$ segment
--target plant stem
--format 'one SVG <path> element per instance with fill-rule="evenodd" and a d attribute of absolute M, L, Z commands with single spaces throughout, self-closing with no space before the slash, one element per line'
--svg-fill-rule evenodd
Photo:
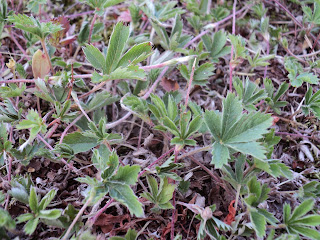
<path fill-rule="evenodd" d="M 63 133 L 62 132 L 61 137 L 59 143 L 60 144 L 62 143 L 64 138 L 68 131 L 76 122 L 80 120 L 80 118 L 84 115 L 81 113 L 78 117 L 73 120 L 65 129 Z"/>
<path fill-rule="evenodd" d="M 243 175 L 244 176 L 246 176 L 257 167 L 256 166 L 254 163 L 250 168 L 246 169 L 246 170 Z"/>
<path fill-rule="evenodd" d="M 67 240 L 69 235 L 72 230 L 74 226 L 78 220 L 82 215 L 85 210 L 92 200 L 93 197 L 90 197 L 83 206 L 78 213 L 69 227 L 62 240 Z"/>
<path fill-rule="evenodd" d="M 234 47 L 232 43 L 231 45 L 231 55 L 229 65 L 230 72 L 229 77 L 229 89 L 231 93 L 232 91 L 232 82 L 233 68 L 234 68 L 232 63 L 233 59 L 233 55 Z M 234 0 L 233 9 L 233 19 L 232 30 L 232 34 L 235 35 L 235 24 L 236 16 L 235 11 L 236 13 L 235 9 L 236 9 L 237 0 Z"/>
<path fill-rule="evenodd" d="M 170 236 L 171 240 L 174 240 L 174 227 L 175 223 L 176 209 L 176 204 L 175 199 L 176 193 L 175 189 L 173 193 L 172 204 L 173 206 L 172 213 L 171 228 L 171 232 Z M 178 159 L 178 155 L 180 151 L 177 147 L 177 144 L 174 149 L 174 153 L 175 157 L 174 159 L 174 163 L 176 163 Z M 174 182 L 175 184 L 175 181 Z"/>
<path fill-rule="evenodd" d="M 186 106 L 185 112 L 187 109 L 188 105 L 188 101 L 192 85 L 194 75 L 196 60 L 197 60 L 196 57 L 193 63 L 192 70 L 190 76 L 190 80 L 189 80 L 187 92 L 185 102 L 185 108 Z"/>
<path fill-rule="evenodd" d="M 31 59 L 24 49 L 22 47 L 20 44 L 11 32 L 9 30 L 9 33 L 10 37 L 20 50 L 28 60 L 32 60 Z"/>
<path fill-rule="evenodd" d="M 235 202 L 235 211 L 236 213 L 237 209 L 240 193 L 241 187 L 241 184 L 238 184 L 237 187 L 236 197 Z"/>
<path fill-rule="evenodd" d="M 41 44 L 47 58 L 49 62 L 50 68 L 52 72 L 52 75 L 56 74 L 55 73 L 52 65 L 51 60 L 48 53 L 46 46 L 45 39 L 40 39 Z"/>
<path fill-rule="evenodd" d="M 13 80 L 0 80 L 0 84 L 6 83 L 10 84 L 8 83 L 32 83 L 36 82 L 34 80 L 26 79 L 17 79 Z"/>
<path fill-rule="evenodd" d="M 95 13 L 91 23 L 89 34 L 88 39 L 88 44 L 90 44 L 91 40 L 92 33 L 94 26 L 95 20 L 96 22 L 97 14 Z"/>
<path fill-rule="evenodd" d="M 184 158 L 195 154 L 201 152 L 205 151 L 209 151 L 212 147 L 212 145 L 209 145 L 207 146 L 193 150 L 186 153 L 182 155 L 181 155 L 178 157 L 176 158 L 179 160 Z"/>
<path fill-rule="evenodd" d="M 103 208 L 102 208 L 96 213 L 94 217 L 93 217 L 88 221 L 90 221 L 89 224 L 91 226 L 94 224 L 99 217 L 111 204 L 112 203 L 116 200 L 112 199 L 110 199 Z"/>
<path fill-rule="evenodd" d="M 143 170 L 138 174 L 138 178 L 140 178 L 147 170 L 148 169 L 149 169 L 156 164 L 165 157 L 174 151 L 175 148 L 171 148 L 170 150 L 159 157 L 159 158 L 149 165 Z"/>
<path fill-rule="evenodd" d="M 271 225 L 268 225 L 267 228 L 270 229 L 275 229 L 286 228 L 286 225 L 284 224 L 279 224 L 275 226 Z"/>

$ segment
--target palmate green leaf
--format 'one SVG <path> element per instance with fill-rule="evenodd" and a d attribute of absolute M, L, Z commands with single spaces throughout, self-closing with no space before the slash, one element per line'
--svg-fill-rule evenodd
<path fill-rule="evenodd" d="M 133 191 L 128 185 L 116 182 L 109 182 L 111 183 L 107 183 L 108 189 L 109 187 L 109 192 L 110 196 L 127 207 L 128 207 L 129 210 L 131 214 L 133 214 L 137 217 L 143 217 L 144 215 L 143 208 L 142 210 L 142 205 L 138 200 L 136 196 Z"/>
<path fill-rule="evenodd" d="M 213 157 L 212 164 L 216 164 L 221 168 L 225 164 L 229 158 L 229 151 L 232 150 L 253 156 L 259 159 L 265 159 L 265 150 L 261 143 L 257 142 L 258 139 L 262 138 L 263 134 L 268 133 L 267 129 L 272 125 L 272 118 L 268 115 L 258 112 L 252 112 L 248 114 L 241 113 L 243 109 L 241 102 L 231 92 L 223 102 L 223 110 L 221 114 L 216 111 L 206 111 L 204 115 L 204 120 L 215 141 L 213 147 Z"/>
<path fill-rule="evenodd" d="M 106 73 L 107 71 L 106 63 L 105 62 L 105 58 L 99 49 L 98 49 L 92 45 L 88 45 L 84 48 L 83 49 L 84 53 L 87 59 L 92 65 L 95 68 L 103 71 L 103 73 Z"/>
<path fill-rule="evenodd" d="M 213 60 L 213 62 L 218 62 L 220 57 L 222 57 L 230 53 L 231 47 L 229 46 L 225 46 L 227 41 L 227 38 L 226 33 L 221 30 L 217 32 L 216 32 L 213 37 L 212 39 L 207 35 L 203 36 L 202 39 L 204 43 L 206 49 L 210 52 L 210 56 Z"/>
<path fill-rule="evenodd" d="M 255 110 L 256 109 L 254 105 L 256 103 L 261 100 L 266 98 L 267 94 L 264 90 L 259 88 L 255 83 L 250 81 L 247 77 L 243 85 L 243 82 L 239 79 L 241 78 L 237 77 L 233 79 L 233 85 L 240 99 L 241 99 L 245 109 L 251 110 Z"/>
<path fill-rule="evenodd" d="M 114 71 L 119 62 L 121 56 L 124 50 L 126 42 L 127 42 L 129 35 L 129 27 L 125 26 L 123 22 L 118 22 L 116 26 L 114 27 L 110 40 L 108 48 L 108 50 L 106 58 L 106 74 L 110 74 L 113 70 Z"/>
<path fill-rule="evenodd" d="M 302 65 L 295 59 L 292 57 L 286 57 L 285 59 L 285 63 L 284 65 L 286 70 L 289 72 L 288 77 L 290 79 L 292 86 L 296 87 L 300 87 L 304 81 L 312 84 L 317 84 L 319 80 L 313 73 L 304 72 Z"/>
<path fill-rule="evenodd" d="M 32 16 L 30 17 L 26 15 L 19 14 L 17 15 L 12 15 L 8 17 L 8 21 L 14 23 L 16 28 L 18 28 L 27 32 L 34 34 L 40 38 L 40 39 L 44 39 L 50 34 L 52 34 L 62 30 L 62 27 L 50 21 L 48 22 L 40 22 Z"/>

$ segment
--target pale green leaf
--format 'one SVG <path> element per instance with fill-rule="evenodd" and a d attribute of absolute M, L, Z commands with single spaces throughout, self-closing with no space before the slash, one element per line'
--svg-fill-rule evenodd
<path fill-rule="evenodd" d="M 113 181 L 117 181 L 130 185 L 134 185 L 137 181 L 138 174 L 140 171 L 140 166 L 136 165 L 131 166 L 127 165 L 125 166 L 120 166 L 117 172 L 111 179 Z"/>
<path fill-rule="evenodd" d="M 53 220 L 59 218 L 61 215 L 61 210 L 57 209 L 52 209 L 50 210 L 42 210 L 39 212 L 39 216 L 40 218 L 49 219 Z"/>
<path fill-rule="evenodd" d="M 142 204 L 140 203 L 132 190 L 127 184 L 113 183 L 115 182 L 108 184 L 110 196 L 124 205 L 129 208 L 130 213 L 135 215 L 138 217 L 143 217 L 144 213 L 142 208 Z"/>
<path fill-rule="evenodd" d="M 216 168 L 222 168 L 223 165 L 228 163 L 229 155 L 229 151 L 227 147 L 223 145 L 216 141 L 213 145 L 212 148 L 212 154 L 213 156 L 211 164 L 214 164 Z"/>
<path fill-rule="evenodd" d="M 36 191 L 34 187 L 31 187 L 30 191 L 29 202 L 29 206 L 31 210 L 35 213 L 37 213 L 39 209 L 37 196 Z"/>
<path fill-rule="evenodd" d="M 106 73 L 109 74 L 113 71 L 114 71 L 119 62 L 121 56 L 124 50 L 126 42 L 127 42 L 129 35 L 129 27 L 125 26 L 123 22 L 118 22 L 116 26 L 114 28 L 110 39 L 106 60 Z"/>
<path fill-rule="evenodd" d="M 146 42 L 134 46 L 123 55 L 118 64 L 116 68 L 121 67 L 125 68 L 127 66 L 136 64 L 146 59 L 152 52 L 152 43 L 150 42 Z"/>
<path fill-rule="evenodd" d="M 39 218 L 34 218 L 30 220 L 25 224 L 24 228 L 24 232 L 29 235 L 31 235 L 35 230 L 39 222 Z"/>
<path fill-rule="evenodd" d="M 103 70 L 104 74 L 107 71 L 105 63 L 105 59 L 102 53 L 97 48 L 92 45 L 88 45 L 84 48 L 83 49 L 84 53 L 87 59 L 92 65 L 95 68 L 101 70 Z"/>
<path fill-rule="evenodd" d="M 81 152 L 85 152 L 89 150 L 98 145 L 97 140 L 96 138 L 88 137 L 78 132 L 74 132 L 65 136 L 65 137 L 62 142 L 68 145 L 73 149 L 75 155 L 76 154 Z"/>
<path fill-rule="evenodd" d="M 253 211 L 250 211 L 250 218 L 251 220 L 257 235 L 257 236 L 261 238 L 265 236 L 266 226 L 266 221 L 265 217 L 257 212 Z"/>

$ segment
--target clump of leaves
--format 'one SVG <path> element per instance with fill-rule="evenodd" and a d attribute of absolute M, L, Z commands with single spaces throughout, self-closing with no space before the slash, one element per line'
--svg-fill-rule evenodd
<path fill-rule="evenodd" d="M 22 151 L 29 143 L 30 145 L 32 142 L 36 137 L 38 133 L 45 133 L 47 128 L 42 119 L 39 115 L 38 112 L 32 109 L 30 109 L 26 117 L 26 120 L 23 120 L 16 125 L 16 128 L 19 129 L 30 129 L 30 132 L 28 140 L 22 145 L 18 149 Z"/>
<path fill-rule="evenodd" d="M 320 90 L 313 94 L 313 88 L 310 86 L 305 96 L 305 99 L 304 104 L 302 107 L 303 112 L 306 116 L 307 115 L 311 112 L 310 111 L 314 113 L 315 116 L 319 119 L 320 119 Z"/>
<path fill-rule="evenodd" d="M 319 80 L 317 77 L 317 76 L 310 72 L 306 72 L 303 70 L 303 66 L 295 59 L 292 57 L 286 57 L 285 59 L 285 63 L 284 65 L 286 70 L 289 72 L 288 77 L 290 79 L 292 86 L 296 87 L 300 87 L 304 81 L 305 82 L 312 84 L 316 84 L 320 81 Z"/>
<path fill-rule="evenodd" d="M 86 56 L 87 60 L 91 63 L 93 67 L 103 72 L 103 76 L 102 76 L 96 72 L 93 73 L 92 82 L 96 83 L 109 80 L 124 79 L 136 79 L 141 81 L 145 80 L 145 75 L 144 71 L 137 66 L 137 62 L 138 63 L 144 60 L 151 54 L 152 50 L 152 44 L 149 42 L 142 43 L 134 46 L 123 55 L 124 50 L 129 37 L 129 27 L 125 26 L 122 22 L 118 22 L 114 28 L 109 42 L 108 51 L 106 57 L 96 48 L 92 45 L 86 46 L 83 50 Z"/>
<path fill-rule="evenodd" d="M 28 204 L 32 212 L 33 213 L 29 213 L 23 214 L 17 217 L 17 223 L 27 222 L 24 227 L 24 230 L 26 234 L 31 235 L 35 230 L 38 224 L 42 219 L 46 219 L 53 220 L 58 219 L 61 215 L 61 210 L 59 209 L 55 209 L 45 210 L 50 203 L 56 195 L 57 191 L 53 189 L 46 194 L 41 200 L 39 203 L 39 201 L 34 187 L 31 187 L 30 191 L 29 200 Z"/>
<path fill-rule="evenodd" d="M 96 168 L 98 169 L 100 177 L 99 179 L 89 177 L 89 176 L 78 178 L 76 179 L 80 182 L 88 184 L 89 186 L 85 194 L 88 200 L 91 198 L 91 203 L 96 203 L 100 199 L 109 193 L 110 197 L 118 201 L 127 207 L 130 211 L 130 212 L 138 217 L 142 217 L 144 214 L 141 204 L 131 188 L 130 189 L 130 185 L 134 185 L 137 181 L 138 174 L 140 170 L 140 166 L 136 165 L 130 166 L 128 165 L 119 167 L 119 162 L 118 157 L 115 151 L 110 152 L 110 150 L 104 145 L 100 145 L 99 149 L 95 149 L 93 152 L 92 161 Z"/>
<path fill-rule="evenodd" d="M 37 36 L 40 40 L 44 40 L 49 34 L 52 34 L 62 30 L 61 26 L 53 23 L 51 22 L 41 22 L 37 19 L 32 16 L 30 16 L 19 14 L 17 15 L 12 15 L 8 17 L 8 21 L 14 23 L 16 28 L 18 28 L 22 30 L 33 34 Z"/>
<path fill-rule="evenodd" d="M 156 95 L 152 94 L 151 97 L 153 104 L 148 104 L 149 109 L 153 114 L 157 120 L 159 124 L 155 126 L 155 129 L 160 130 L 165 132 L 168 131 L 174 135 L 175 137 L 171 140 L 171 144 L 176 145 L 178 149 L 182 149 L 186 145 L 195 145 L 196 141 L 189 138 L 201 127 L 202 119 L 200 115 L 196 116 L 195 115 L 191 121 L 192 115 L 190 111 L 184 111 L 184 109 L 179 110 L 174 99 L 170 94 L 166 105 L 161 98 Z"/>
<path fill-rule="evenodd" d="M 242 101 L 243 105 L 245 109 L 250 111 L 252 110 L 256 110 L 256 107 L 253 105 L 255 104 L 259 101 L 264 99 L 268 96 L 267 95 L 264 90 L 259 88 L 258 85 L 253 82 L 251 82 L 248 77 L 244 82 L 240 80 L 241 79 L 237 77 L 233 79 L 233 85 L 237 93 L 237 94 Z"/>
<path fill-rule="evenodd" d="M 314 199 L 308 199 L 304 201 L 298 206 L 294 209 L 291 214 L 291 208 L 289 204 L 284 204 L 283 209 L 283 219 L 286 230 L 291 234 L 299 234 L 303 236 L 307 237 L 311 239 L 320 239 L 320 232 L 312 227 L 320 225 L 320 215 L 316 214 L 306 214 L 313 210 L 314 204 Z"/>
<path fill-rule="evenodd" d="M 282 83 L 279 87 L 277 91 L 275 93 L 275 88 L 271 80 L 272 79 L 266 78 L 264 81 L 265 90 L 268 96 L 265 100 L 272 109 L 278 114 L 280 114 L 281 113 L 280 108 L 285 106 L 289 103 L 286 101 L 279 101 L 280 98 L 285 94 L 289 87 L 289 84 L 285 82 Z"/>
<path fill-rule="evenodd" d="M 227 37 L 226 33 L 221 30 L 220 30 L 213 35 L 212 39 L 207 35 L 203 36 L 202 39 L 204 43 L 205 47 L 209 53 L 209 55 L 212 59 L 213 62 L 218 62 L 220 58 L 230 53 L 231 49 L 231 47 L 229 46 L 225 46 L 227 41 Z"/>
<path fill-rule="evenodd" d="M 142 197 L 146 199 L 155 204 L 155 205 L 151 210 L 155 212 L 160 212 L 161 209 L 171 209 L 174 207 L 173 206 L 169 201 L 172 199 L 174 190 L 175 190 L 175 185 L 169 184 L 168 181 L 168 177 L 160 178 L 160 183 L 159 188 L 157 181 L 154 177 L 147 175 L 147 180 L 150 191 L 151 192 L 145 192 L 141 194 L 141 198 Z"/>
<path fill-rule="evenodd" d="M 233 93 L 229 93 L 227 97 L 223 101 L 223 107 L 222 112 L 214 111 L 206 111 L 204 115 L 204 120 L 214 140 L 212 147 L 212 153 L 213 155 L 211 163 L 215 165 L 216 168 L 220 168 L 225 164 L 227 164 L 231 153 L 240 152 L 244 154 L 248 154 L 259 159 L 265 159 L 265 154 L 266 152 L 262 145 L 257 140 L 263 137 L 263 134 L 267 133 L 272 123 L 272 118 L 268 115 L 260 112 L 242 113 L 243 109 L 242 104 L 237 97 Z"/>
<path fill-rule="evenodd" d="M 278 221 L 273 215 L 264 209 L 258 207 L 259 204 L 265 201 L 268 197 L 268 193 L 270 192 L 270 188 L 268 188 L 266 183 L 261 186 L 261 185 L 257 180 L 256 176 L 253 176 L 247 185 L 248 189 L 248 195 L 245 201 L 249 211 L 250 217 L 254 230 L 255 230 L 258 237 L 262 237 L 265 236 L 266 226 L 266 222 L 267 222 L 275 226 Z"/>

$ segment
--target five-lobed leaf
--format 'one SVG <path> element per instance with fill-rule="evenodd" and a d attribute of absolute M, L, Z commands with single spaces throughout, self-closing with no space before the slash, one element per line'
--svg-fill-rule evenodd
<path fill-rule="evenodd" d="M 217 168 L 221 168 L 227 161 L 230 158 L 229 153 L 230 150 L 234 150 L 242 153 L 251 155 L 259 159 L 265 159 L 265 151 L 263 147 L 257 140 L 261 138 L 263 134 L 267 133 L 268 129 L 272 123 L 272 119 L 269 115 L 258 112 L 254 112 L 247 114 L 242 113 L 243 108 L 241 103 L 235 95 L 230 92 L 227 97 L 223 102 L 223 108 L 222 113 L 214 111 L 206 111 L 204 115 L 204 120 L 215 141 L 213 145 L 213 156 L 212 163 L 216 165 Z"/>

